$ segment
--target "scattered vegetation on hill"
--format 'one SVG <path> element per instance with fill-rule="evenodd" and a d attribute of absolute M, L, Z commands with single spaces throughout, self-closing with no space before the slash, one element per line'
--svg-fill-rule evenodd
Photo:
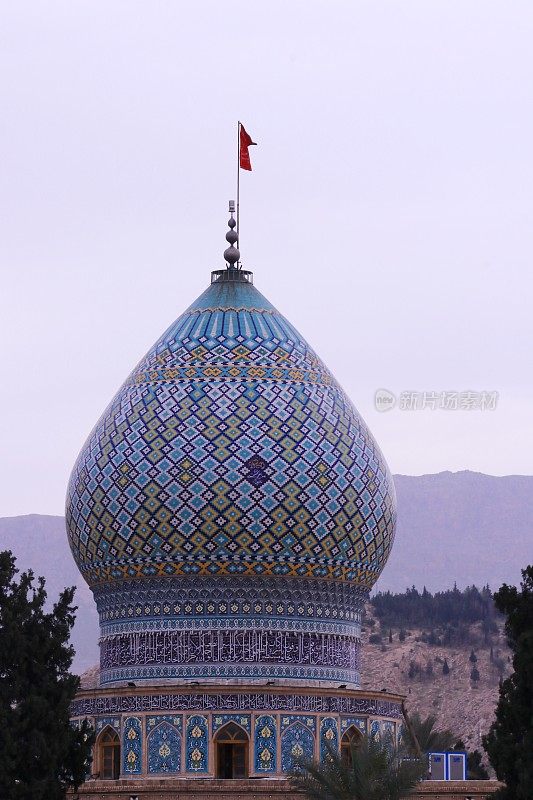
<path fill-rule="evenodd" d="M 455 644 L 478 644 L 479 633 L 473 631 L 472 625 L 478 622 L 483 645 L 490 646 L 492 635 L 498 632 L 499 615 L 495 606 L 493 596 L 488 586 L 479 589 L 473 586 L 460 590 L 455 585 L 453 589 L 432 594 L 425 589 L 420 593 L 414 586 L 403 593 L 379 592 L 372 599 L 373 613 L 379 622 L 381 632 L 373 632 L 369 641 L 374 644 L 386 633 L 391 641 L 392 629 L 399 629 L 400 642 L 404 640 L 406 628 L 412 627 L 422 630 L 421 639 L 430 645 L 447 646 Z M 368 626 L 373 628 L 376 622 L 371 618 L 367 618 Z"/>

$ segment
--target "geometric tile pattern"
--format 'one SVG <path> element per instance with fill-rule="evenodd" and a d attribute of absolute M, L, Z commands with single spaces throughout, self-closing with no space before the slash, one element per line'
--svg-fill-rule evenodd
<path fill-rule="evenodd" d="M 95 587 L 94 591 L 100 620 L 102 636 L 112 635 L 130 630 L 138 632 L 162 627 L 166 629 L 217 628 L 223 627 L 242 628 L 256 625 L 260 618 L 268 629 L 286 629 L 289 619 L 298 624 L 300 630 L 360 635 L 361 611 L 359 607 L 366 598 L 366 592 L 352 584 L 319 579 L 272 578 L 247 576 L 223 576 L 203 577 L 183 576 L 177 579 L 154 578 Z"/>
<path fill-rule="evenodd" d="M 141 720 L 136 717 L 129 717 L 124 721 L 123 732 L 123 743 L 122 752 L 123 756 L 122 763 L 123 774 L 140 774 L 142 770 L 142 727 Z"/>
<path fill-rule="evenodd" d="M 275 773 L 277 768 L 277 745 L 276 722 L 274 718 L 267 715 L 256 717 L 255 723 L 254 764 L 256 773 Z"/>
<path fill-rule="evenodd" d="M 180 772 L 181 767 L 181 742 L 182 720 L 181 716 L 158 715 L 147 719 L 147 735 L 148 769 L 149 774 L 168 774 Z"/>
<path fill-rule="evenodd" d="M 299 333 L 246 281 L 225 285 L 216 282 L 167 330 L 127 379 L 92 432 L 77 461 L 69 485 L 66 514 L 70 542 L 79 567 L 90 585 L 151 576 L 208 575 L 263 575 L 330 578 L 352 581 L 370 589 L 385 564 L 394 537 L 395 499 L 391 477 L 375 441 L 346 395 Z"/>

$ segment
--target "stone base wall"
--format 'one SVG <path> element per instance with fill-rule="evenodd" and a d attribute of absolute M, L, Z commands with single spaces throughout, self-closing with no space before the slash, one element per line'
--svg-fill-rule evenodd
<path fill-rule="evenodd" d="M 287 780 L 282 779 L 234 780 L 177 779 L 153 780 L 139 781 L 124 780 L 112 781 L 90 781 L 83 785 L 77 794 L 69 793 L 69 800 L 158 800 L 302 800 L 303 795 L 294 791 Z M 438 782 L 424 781 L 418 786 L 414 796 L 415 800 L 464 800 L 469 797 L 475 800 L 486 800 L 502 785 L 495 781 Z"/>

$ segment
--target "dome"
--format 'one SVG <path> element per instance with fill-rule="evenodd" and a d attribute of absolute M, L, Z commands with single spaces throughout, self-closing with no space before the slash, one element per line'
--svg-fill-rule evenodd
<path fill-rule="evenodd" d="M 75 559 L 89 585 L 157 576 L 198 575 L 255 575 L 332 578 L 371 588 L 383 568 L 392 545 L 395 519 L 395 498 L 391 476 L 376 442 L 347 396 L 305 340 L 251 283 L 251 273 L 232 270 L 215 273 L 211 285 L 164 333 L 125 381 L 93 430 L 76 463 L 69 484 L 66 513 L 69 539 Z"/>
<path fill-rule="evenodd" d="M 347 396 L 305 340 L 254 286 L 251 273 L 232 266 L 213 272 L 210 286 L 163 334 L 122 385 L 83 446 L 69 481 L 66 510 L 68 538 L 77 564 L 93 592 L 100 617 L 100 684 L 113 686 L 123 681 L 165 682 L 269 680 L 312 683 L 341 681 L 355 687 L 359 685 L 361 606 L 386 562 L 395 534 L 395 495 L 391 476 L 377 444 Z"/>

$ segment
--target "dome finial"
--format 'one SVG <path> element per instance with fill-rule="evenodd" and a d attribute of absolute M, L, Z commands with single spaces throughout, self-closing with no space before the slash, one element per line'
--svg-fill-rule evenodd
<path fill-rule="evenodd" d="M 229 206 L 230 218 L 228 222 L 228 225 L 230 229 L 226 234 L 226 239 L 230 245 L 224 252 L 224 258 L 228 263 L 228 269 L 235 269 L 239 261 L 240 257 L 239 249 L 235 246 L 238 242 L 238 235 L 235 230 L 236 222 L 233 215 L 235 211 L 235 201 L 229 201 Z"/>

